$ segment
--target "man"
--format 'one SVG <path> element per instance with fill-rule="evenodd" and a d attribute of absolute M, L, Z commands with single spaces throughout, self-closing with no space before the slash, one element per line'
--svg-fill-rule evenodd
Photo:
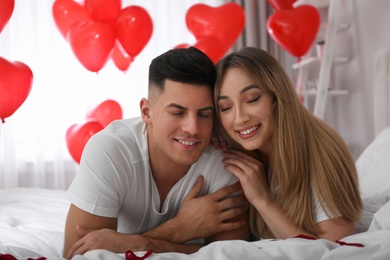
<path fill-rule="evenodd" d="M 171 252 L 193 253 L 203 245 L 193 242 L 197 239 L 205 239 L 205 243 L 225 239 L 249 239 L 246 217 L 245 199 L 236 178 L 223 168 L 221 155 L 209 144 L 212 133 L 214 111 L 212 96 L 215 74 L 214 64 L 204 53 L 194 48 L 170 50 L 154 59 L 149 67 L 149 78 L 148 99 L 142 99 L 140 103 L 141 117 L 114 121 L 103 130 L 91 137 L 84 149 L 80 164 L 79 171 L 67 193 L 71 204 L 66 222 L 65 233 L 64 256 L 68 258 L 95 249 L 105 249 L 117 253 L 123 253 L 128 250 L 137 251 Z"/>

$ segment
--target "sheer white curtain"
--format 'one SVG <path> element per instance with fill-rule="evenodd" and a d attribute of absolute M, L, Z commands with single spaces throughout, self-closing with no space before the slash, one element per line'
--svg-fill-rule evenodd
<path fill-rule="evenodd" d="M 129 70 L 125 73 L 116 68 L 112 62 L 108 61 L 104 68 L 97 74 L 86 70 L 75 57 L 69 45 L 61 35 L 54 22 L 52 14 L 52 6 L 55 0 L 15 0 L 15 6 L 12 16 L 0 35 L 0 56 L 10 61 L 21 61 L 30 67 L 34 76 L 32 89 L 26 100 L 13 115 L 5 119 L 5 123 L 0 124 L 0 188 L 23 187 L 39 187 L 57 189 L 66 189 L 77 172 L 78 165 L 71 157 L 66 147 L 65 132 L 72 124 L 84 122 L 86 113 L 89 107 L 98 104 L 107 99 L 113 99 L 121 105 L 125 118 L 139 115 L 139 100 L 147 95 L 147 71 L 151 59 L 181 43 L 195 44 L 195 39 L 186 27 L 185 20 L 186 11 L 194 4 L 202 3 L 212 6 L 219 6 L 227 1 L 221 0 L 156 0 L 122 1 L 122 6 L 137 5 L 146 8 L 153 21 L 153 35 L 147 45 L 130 66 Z"/>

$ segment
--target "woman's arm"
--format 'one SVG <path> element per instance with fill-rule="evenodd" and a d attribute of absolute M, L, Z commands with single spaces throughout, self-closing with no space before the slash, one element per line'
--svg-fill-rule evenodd
<path fill-rule="evenodd" d="M 294 224 L 286 215 L 278 203 L 271 198 L 266 183 L 266 179 L 263 165 L 256 159 L 239 151 L 231 150 L 231 151 L 223 153 L 224 157 L 225 168 L 234 174 L 239 179 L 245 194 L 248 200 L 257 210 L 276 238 L 288 238 L 303 234 L 304 235 L 313 236 L 313 234 Z M 325 232 L 317 237 L 329 239 L 333 241 L 338 240 L 346 236 L 354 233 L 354 223 L 341 218 L 328 219 L 330 220 L 323 221 L 318 224 L 319 228 Z"/>

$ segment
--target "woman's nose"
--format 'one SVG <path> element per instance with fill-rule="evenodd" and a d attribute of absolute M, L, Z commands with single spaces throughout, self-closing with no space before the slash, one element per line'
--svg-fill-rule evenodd
<path fill-rule="evenodd" d="M 238 125 L 242 125 L 250 119 L 250 116 L 241 108 L 237 108 L 236 110 L 236 114 L 235 123 Z"/>

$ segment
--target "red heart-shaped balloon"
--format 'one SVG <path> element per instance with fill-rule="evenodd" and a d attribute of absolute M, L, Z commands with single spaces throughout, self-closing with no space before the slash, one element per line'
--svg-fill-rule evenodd
<path fill-rule="evenodd" d="M 120 70 L 124 72 L 126 72 L 133 61 L 133 58 L 129 56 L 118 41 L 116 41 L 111 55 L 111 59 L 113 60 L 115 66 Z"/>
<path fill-rule="evenodd" d="M 222 42 L 217 37 L 213 36 L 205 36 L 197 41 L 194 45 L 194 47 L 195 47 L 203 52 L 212 60 L 214 64 L 216 64 L 218 60 L 222 58 L 225 53 L 224 50 L 224 46 Z"/>
<path fill-rule="evenodd" d="M 52 9 L 53 17 L 56 25 L 58 29 L 62 35 L 66 40 L 67 36 L 67 33 L 71 26 L 77 22 L 84 21 L 92 21 L 88 14 L 85 8 L 76 2 L 72 0 L 56 0 L 53 4 Z"/>
<path fill-rule="evenodd" d="M 224 55 L 223 51 L 224 47 L 221 41 L 217 37 L 213 36 L 207 36 L 205 37 L 200 39 L 192 46 L 200 50 L 208 56 L 214 63 L 214 64 Z M 174 47 L 174 49 L 187 48 L 191 47 L 192 45 L 186 43 L 182 43 Z"/>
<path fill-rule="evenodd" d="M 113 47 L 115 43 L 115 31 L 113 26 L 108 23 L 90 21 L 88 22 L 78 22 L 71 27 L 68 32 L 67 38 L 73 52 L 82 65 L 88 70 L 93 72 L 97 72 L 103 68 L 110 56 Z"/>
<path fill-rule="evenodd" d="M 221 51 L 225 54 L 228 50 L 235 42 L 243 30 L 245 23 L 245 13 L 242 7 L 235 3 L 231 2 L 220 6 L 221 7 L 213 7 L 203 4 L 196 4 L 189 8 L 186 14 L 186 23 L 187 27 L 197 40 L 199 40 L 207 36 L 213 36 L 219 38 L 224 47 Z"/>
<path fill-rule="evenodd" d="M 182 43 L 180 44 L 179 44 L 173 47 L 173 49 L 185 49 L 190 47 L 193 46 L 187 43 Z"/>
<path fill-rule="evenodd" d="M 119 103 L 114 100 L 108 99 L 95 106 L 93 106 L 88 110 L 86 115 L 86 119 L 96 120 L 97 121 L 104 127 L 105 127 L 114 120 L 121 119 L 122 119 L 123 115 L 123 112 L 121 107 Z"/>
<path fill-rule="evenodd" d="M 128 6 L 122 10 L 116 22 L 116 30 L 117 38 L 121 45 L 128 55 L 134 59 L 143 49 L 146 45 L 150 39 L 153 31 L 153 23 L 148 13 L 144 8 L 137 6 Z"/>
<path fill-rule="evenodd" d="M 8 22 L 13 12 L 14 8 L 14 0 L 1 0 L 0 3 L 0 33 L 1 33 L 3 29 Z"/>
<path fill-rule="evenodd" d="M 92 19 L 96 21 L 107 22 L 113 22 L 116 20 L 120 13 L 121 9 L 121 4 L 122 6 L 121 0 L 85 0 L 84 4 L 87 11 L 89 15 Z"/>
<path fill-rule="evenodd" d="M 100 131 L 104 128 L 98 121 L 94 120 L 89 120 L 84 123 L 71 125 L 66 132 L 66 142 L 68 150 L 74 160 L 79 164 L 83 150 L 87 142 L 91 136 Z"/>
<path fill-rule="evenodd" d="M 277 11 L 289 9 L 293 9 L 293 3 L 297 0 L 268 0 L 269 4 Z"/>
<path fill-rule="evenodd" d="M 269 17 L 267 23 L 267 28 L 270 35 L 278 44 L 294 56 L 300 57 L 307 53 L 315 40 L 320 26 L 320 15 L 318 9 L 311 5 L 303 5 L 294 9 L 288 10 L 283 10 L 276 12 Z"/>
<path fill-rule="evenodd" d="M 12 115 L 24 102 L 28 96 L 30 92 L 32 86 L 33 78 L 33 74 L 31 70 L 28 66 L 23 63 L 17 61 L 13 62 L 10 62 L 5 59 L 0 57 L 0 100 L 0 118 L 4 123 L 4 119 Z"/>

